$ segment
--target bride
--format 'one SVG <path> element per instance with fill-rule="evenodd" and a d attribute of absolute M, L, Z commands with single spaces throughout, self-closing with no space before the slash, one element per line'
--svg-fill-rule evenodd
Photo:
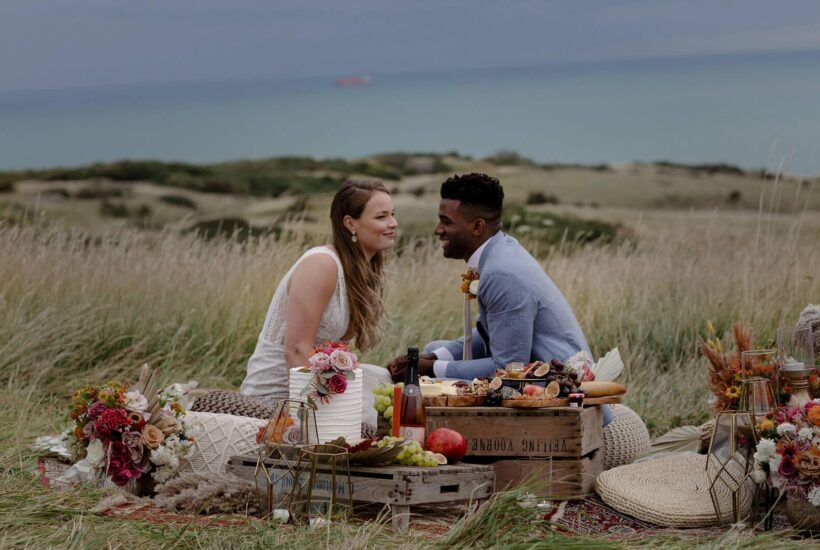
<path fill-rule="evenodd" d="M 241 392 L 271 406 L 281 399 L 288 397 L 290 368 L 306 365 L 313 349 L 325 341 L 349 341 L 354 339 L 357 350 L 366 351 L 376 344 L 380 334 L 379 324 L 383 313 L 384 267 L 386 252 L 395 244 L 397 223 L 390 193 L 381 181 L 348 179 L 334 195 L 330 211 L 333 244 L 312 248 L 303 254 L 280 281 L 272 300 L 254 352 L 248 362 L 246 376 L 241 386 Z M 363 375 L 363 421 L 374 427 L 376 423 L 376 412 L 373 406 L 374 396 L 370 390 L 380 383 L 391 383 L 388 370 L 378 366 L 361 364 Z"/>

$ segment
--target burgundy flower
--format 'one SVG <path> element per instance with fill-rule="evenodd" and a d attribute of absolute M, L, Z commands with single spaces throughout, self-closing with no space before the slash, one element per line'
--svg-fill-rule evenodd
<path fill-rule="evenodd" d="M 341 394 L 345 392 L 347 387 L 347 379 L 345 375 L 341 374 L 337 374 L 325 381 L 327 389 L 332 393 L 337 394 Z"/>
<path fill-rule="evenodd" d="M 90 418 L 95 419 L 100 417 L 102 413 L 108 410 L 110 408 L 101 401 L 97 401 L 88 407 L 87 413 Z"/>
<path fill-rule="evenodd" d="M 126 411 L 122 409 L 108 409 L 102 413 L 96 422 L 95 427 L 96 432 L 100 434 L 104 438 L 110 437 L 113 432 L 119 431 L 123 428 L 132 424 Z"/>
<path fill-rule="evenodd" d="M 129 412 L 128 415 L 132 425 L 132 429 L 138 432 L 141 432 L 146 423 L 144 417 L 141 413 L 137 412 Z"/>
<path fill-rule="evenodd" d="M 797 472 L 796 468 L 792 460 L 784 457 L 781 461 L 780 465 L 778 469 L 779 474 L 787 478 L 791 478 L 795 476 Z"/>
<path fill-rule="evenodd" d="M 137 479 L 142 475 L 141 471 L 131 469 L 126 467 L 112 473 L 111 478 L 112 482 L 119 486 L 123 486 L 129 483 L 133 479 Z"/>

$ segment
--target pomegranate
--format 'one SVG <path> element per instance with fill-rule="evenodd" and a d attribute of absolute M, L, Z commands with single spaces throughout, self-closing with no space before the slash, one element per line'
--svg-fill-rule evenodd
<path fill-rule="evenodd" d="M 534 396 L 544 394 L 545 388 L 541 386 L 530 384 L 526 384 L 523 389 L 523 395 Z"/>
<path fill-rule="evenodd" d="M 438 453 L 446 457 L 448 463 L 454 463 L 464 458 L 467 448 L 467 440 L 462 434 L 454 430 L 447 428 L 439 428 L 430 433 L 426 441 L 426 449 L 434 453 Z"/>

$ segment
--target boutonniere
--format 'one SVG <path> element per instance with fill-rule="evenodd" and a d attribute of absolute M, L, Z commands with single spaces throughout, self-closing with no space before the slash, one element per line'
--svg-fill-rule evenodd
<path fill-rule="evenodd" d="M 460 288 L 462 293 L 466 295 L 471 299 L 476 299 L 479 288 L 479 273 L 474 270 L 470 269 L 461 275 L 462 280 Z"/>

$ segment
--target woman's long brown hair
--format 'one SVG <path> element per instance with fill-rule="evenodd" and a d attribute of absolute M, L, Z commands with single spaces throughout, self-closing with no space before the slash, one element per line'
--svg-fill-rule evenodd
<path fill-rule="evenodd" d="M 357 348 L 364 351 L 374 347 L 380 336 L 380 322 L 383 313 L 385 251 L 378 252 L 368 261 L 359 243 L 352 241 L 351 234 L 344 225 L 344 216 L 349 215 L 356 220 L 360 218 L 368 201 L 376 192 L 390 193 L 381 180 L 349 179 L 342 184 L 333 199 L 330 211 L 334 246 L 342 263 L 350 311 L 350 323 Z"/>

